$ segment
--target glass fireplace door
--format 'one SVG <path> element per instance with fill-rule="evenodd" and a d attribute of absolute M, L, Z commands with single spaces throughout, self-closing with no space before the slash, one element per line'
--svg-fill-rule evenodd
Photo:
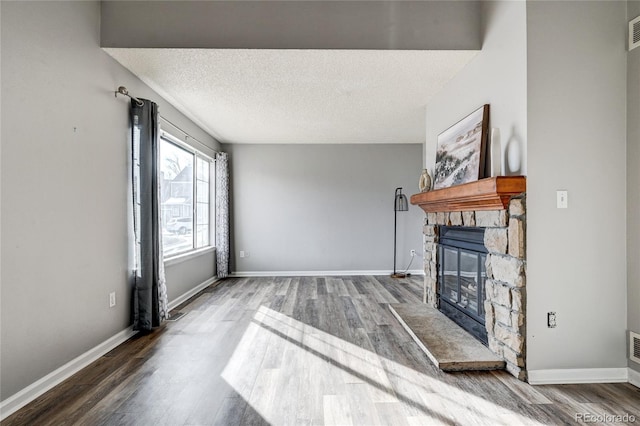
<path fill-rule="evenodd" d="M 484 246 L 478 247 L 484 251 L 478 251 L 470 244 L 460 244 L 459 237 L 457 241 L 442 241 L 439 245 L 439 260 L 438 285 L 439 309 L 457 323 L 486 344 L 485 314 L 484 310 L 486 271 L 485 265 L 486 257 L 486 250 Z M 460 230 L 455 231 L 460 235 Z"/>
<path fill-rule="evenodd" d="M 459 306 L 467 310 L 473 315 L 478 316 L 480 313 L 478 303 L 478 255 L 475 253 L 471 253 L 460 250 L 460 266 L 459 270 L 460 274 L 459 280 L 460 286 L 460 301 L 458 302 Z"/>
<path fill-rule="evenodd" d="M 459 299 L 458 278 L 458 249 L 446 248 L 442 247 L 442 276 L 441 281 L 442 285 L 441 296 L 453 303 L 458 303 Z"/>

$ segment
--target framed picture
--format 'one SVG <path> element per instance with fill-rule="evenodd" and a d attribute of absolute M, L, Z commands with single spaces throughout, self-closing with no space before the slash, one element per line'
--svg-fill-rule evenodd
<path fill-rule="evenodd" d="M 485 154 L 487 142 L 489 121 L 489 106 L 487 103 L 440 134 L 437 139 L 436 162 L 434 181 L 434 189 L 440 189 L 475 181 L 484 177 L 485 165 Z"/>

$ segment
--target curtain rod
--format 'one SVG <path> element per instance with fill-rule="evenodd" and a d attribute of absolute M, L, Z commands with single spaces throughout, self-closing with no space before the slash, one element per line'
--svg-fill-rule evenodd
<path fill-rule="evenodd" d="M 119 86 L 115 92 L 115 96 L 117 99 L 118 94 L 120 94 L 126 96 L 135 101 L 138 105 L 139 106 L 143 106 L 144 104 L 142 101 L 135 97 L 129 94 L 127 89 L 123 86 Z"/>
<path fill-rule="evenodd" d="M 173 123 L 161 115 L 160 118 L 162 120 L 176 129 L 183 133 L 187 139 L 191 139 L 193 140 L 202 146 L 203 146 L 217 154 L 217 153 L 220 153 L 208 145 L 205 144 L 197 139 L 197 138 L 193 137 L 186 132 L 178 126 Z"/>
<path fill-rule="evenodd" d="M 186 139 L 191 139 L 193 140 L 202 146 L 216 153 L 220 153 L 208 145 L 204 143 L 193 137 L 178 126 L 173 123 L 164 117 L 160 116 L 160 119 L 164 121 L 170 125 L 184 134 Z M 119 94 L 126 96 L 135 101 L 139 106 L 143 106 L 145 104 L 141 100 L 129 94 L 128 90 L 123 86 L 119 86 L 115 92 L 116 99 Z"/>

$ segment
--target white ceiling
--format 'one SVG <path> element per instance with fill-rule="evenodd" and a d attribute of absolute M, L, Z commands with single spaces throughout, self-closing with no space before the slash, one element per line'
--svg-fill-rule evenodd
<path fill-rule="evenodd" d="M 108 48 L 107 52 L 183 113 L 222 143 L 423 143 L 425 136 L 425 104 L 437 92 L 475 56 L 478 51 L 312 50 L 133 49 Z"/>

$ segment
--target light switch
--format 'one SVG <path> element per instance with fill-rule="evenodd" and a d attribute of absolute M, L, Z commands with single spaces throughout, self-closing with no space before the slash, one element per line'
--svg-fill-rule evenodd
<path fill-rule="evenodd" d="M 562 208 L 564 209 L 568 208 L 568 191 L 564 190 L 558 190 L 557 193 L 557 208 Z"/>

